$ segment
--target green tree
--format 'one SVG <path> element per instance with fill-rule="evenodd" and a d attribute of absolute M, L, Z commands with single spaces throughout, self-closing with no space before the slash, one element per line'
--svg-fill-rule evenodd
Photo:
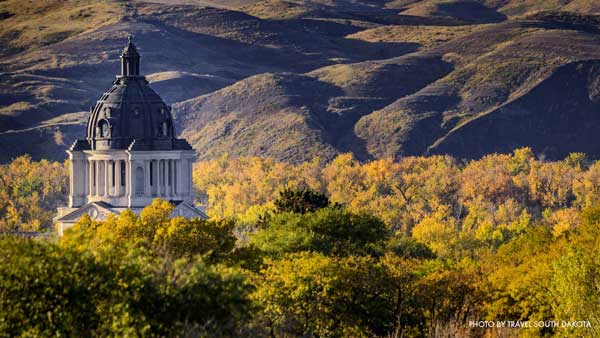
<path fill-rule="evenodd" d="M 254 297 L 263 309 L 259 318 L 268 329 L 270 335 L 281 337 L 367 337 L 386 334 L 392 329 L 394 304 L 392 285 L 389 280 L 386 270 L 371 257 L 331 258 L 318 253 L 309 253 L 305 252 L 291 255 L 279 260 L 267 260 L 265 269 L 261 272 L 261 279 Z"/>
<path fill-rule="evenodd" d="M 566 254 L 559 257 L 554 261 L 554 274 L 552 279 L 551 296 L 553 311 L 555 318 L 566 321 L 581 321 L 585 320 L 590 322 L 591 327 L 570 328 L 566 327 L 557 330 L 557 336 L 564 337 L 582 336 L 589 337 L 600 337 L 600 302 L 599 280 L 600 276 L 600 256 L 597 249 L 591 252 L 584 250 L 580 247 L 572 247 L 567 250 Z"/>
<path fill-rule="evenodd" d="M 61 241 L 64 246 L 76 248 L 80 250 L 100 250 L 107 251 L 116 248 L 124 248 L 130 245 L 138 246 L 151 250 L 155 255 L 169 254 L 176 258 L 183 257 L 191 257 L 195 255 L 203 255 L 207 258 L 220 261 L 225 259 L 235 248 L 236 239 L 233 233 L 234 222 L 226 220 L 218 220 L 188 219 L 181 217 L 169 218 L 174 206 L 168 202 L 160 199 L 155 199 L 152 204 L 143 209 L 139 217 L 129 210 L 124 211 L 118 217 L 111 217 L 103 222 L 94 222 L 88 217 L 84 217 L 71 229 L 66 232 Z"/>
<path fill-rule="evenodd" d="M 36 337 L 64 336 L 97 337 L 117 336 L 128 337 L 152 336 L 160 328 L 154 315 L 155 307 L 160 297 L 156 285 L 135 266 L 126 264 L 116 266 L 97 261 L 89 256 L 70 250 L 64 250 L 54 245 L 7 237 L 0 239 L 0 336 L 5 337 L 25 336 Z"/>
<path fill-rule="evenodd" d="M 286 188 L 280 192 L 279 197 L 274 202 L 277 212 L 290 212 L 303 214 L 315 211 L 329 206 L 330 202 L 328 198 L 325 194 L 308 189 L 293 190 L 293 189 Z"/>
<path fill-rule="evenodd" d="M 340 256 L 372 254 L 380 250 L 388 234 L 385 224 L 375 217 L 365 214 L 355 214 L 336 207 L 329 207 L 305 214 L 285 213 L 274 215 L 269 221 L 265 228 L 256 232 L 250 236 L 250 243 L 272 256 L 281 256 L 286 253 L 305 251 L 316 251 L 328 255 Z"/>

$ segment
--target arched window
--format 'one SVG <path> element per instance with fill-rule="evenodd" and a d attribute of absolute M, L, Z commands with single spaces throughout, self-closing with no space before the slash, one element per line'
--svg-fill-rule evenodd
<path fill-rule="evenodd" d="M 170 126 L 169 122 L 166 119 L 162 124 L 162 136 L 166 137 L 169 136 L 169 132 Z"/>
<path fill-rule="evenodd" d="M 97 136 L 101 138 L 110 138 L 110 127 L 107 121 L 105 120 L 101 120 L 98 124 L 97 132 Z"/>

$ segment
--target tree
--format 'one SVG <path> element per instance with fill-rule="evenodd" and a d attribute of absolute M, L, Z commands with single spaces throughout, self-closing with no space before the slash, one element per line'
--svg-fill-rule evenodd
<path fill-rule="evenodd" d="M 556 242 L 551 230 L 547 226 L 532 225 L 522 234 L 499 248 L 497 252 L 482 260 L 481 264 L 489 282 L 488 293 L 491 299 L 486 303 L 485 308 L 490 318 L 538 321 L 547 321 L 555 319 L 552 312 L 551 283 L 554 273 L 552 262 L 562 251 L 562 242 Z M 552 328 L 533 328 L 528 329 L 531 335 L 540 336 Z"/>
<path fill-rule="evenodd" d="M 573 152 L 575 153 L 570 153 L 563 161 L 564 163 L 573 168 L 581 170 L 587 169 L 588 163 L 588 159 L 586 154 L 585 153 L 577 152 Z"/>
<path fill-rule="evenodd" d="M 69 336 L 92 337 L 121 336 L 133 337 L 140 336 L 152 336 L 160 329 L 154 315 L 159 297 L 157 288 L 148 277 L 143 275 L 137 267 L 126 264 L 116 266 L 97 261 L 91 257 L 72 250 L 64 250 L 54 245 L 5 237 L 0 240 L 0 303 L 0 336 Z"/>
<path fill-rule="evenodd" d="M 51 229 L 52 221 L 57 207 L 66 203 L 68 177 L 67 172 L 68 165 L 64 165 L 60 163 L 43 160 L 39 162 L 32 161 L 30 157 L 26 155 L 17 158 L 7 165 L 0 165 L 0 232 L 29 231 L 41 231 Z"/>
<path fill-rule="evenodd" d="M 289 212 L 305 214 L 306 213 L 315 211 L 329 206 L 330 202 L 326 195 L 309 189 L 294 190 L 286 188 L 281 191 L 279 197 L 274 202 L 277 212 Z"/>
<path fill-rule="evenodd" d="M 432 251 L 438 255 L 448 255 L 451 251 L 451 249 L 458 237 L 457 221 L 452 217 L 450 216 L 448 208 L 442 208 L 432 215 L 424 218 L 421 222 L 414 227 L 412 235 L 414 239 L 428 246 Z"/>
<path fill-rule="evenodd" d="M 580 247 L 576 246 L 568 249 L 566 253 L 555 260 L 553 267 L 555 272 L 551 282 L 551 295 L 554 317 L 566 321 L 579 321 L 586 320 L 590 322 L 591 327 L 571 328 L 559 328 L 556 336 L 563 337 L 581 336 L 590 337 L 600 337 L 600 331 L 598 327 L 600 323 L 600 293 L 599 288 L 600 268 L 598 250 L 590 252 Z"/>
<path fill-rule="evenodd" d="M 154 312 L 144 315 L 155 323 L 148 335 L 154 334 L 162 336 L 201 336 L 214 337 L 242 335 L 252 305 L 248 297 L 253 287 L 248 281 L 248 273 L 235 266 L 238 262 L 235 253 L 235 238 L 232 233 L 233 222 L 222 220 L 185 219 L 181 217 L 169 218 L 173 206 L 167 202 L 157 199 L 149 206 L 142 210 L 140 217 L 129 211 L 110 217 L 105 221 L 94 221 L 85 216 L 61 238 L 60 245 L 65 250 L 76 252 L 83 257 L 92 256 L 97 263 L 129 271 L 134 269 L 151 282 L 158 293 L 152 308 Z"/>
<path fill-rule="evenodd" d="M 385 269 L 372 258 L 364 257 L 331 258 L 318 253 L 305 252 L 291 255 L 278 260 L 266 260 L 266 266 L 261 272 L 262 278 L 254 297 L 263 309 L 259 317 L 272 335 L 280 337 L 292 336 L 303 337 L 311 336 L 322 337 L 367 337 L 375 335 L 384 335 L 392 329 L 394 303 L 393 292 Z"/>
<path fill-rule="evenodd" d="M 286 253 L 305 251 L 316 251 L 327 255 L 342 256 L 372 254 L 378 251 L 382 247 L 388 234 L 385 224 L 375 217 L 365 214 L 354 214 L 340 208 L 330 207 L 305 214 L 285 213 L 274 215 L 268 222 L 265 228 L 256 232 L 250 236 L 250 243 L 272 256 L 281 256 Z"/>
<path fill-rule="evenodd" d="M 226 259 L 235 248 L 236 239 L 233 233 L 234 223 L 228 220 L 217 220 L 188 219 L 181 217 L 169 218 L 174 206 L 168 202 L 160 199 L 155 199 L 152 204 L 143 209 L 139 217 L 129 210 L 124 211 L 117 217 L 112 216 L 103 222 L 95 222 L 87 217 L 82 218 L 73 228 L 67 231 L 61 240 L 62 246 L 77 248 L 81 250 L 95 250 L 108 251 L 123 248 L 129 245 L 145 248 L 157 255 L 169 254 L 176 258 L 203 255 L 212 260 L 219 261 Z"/>

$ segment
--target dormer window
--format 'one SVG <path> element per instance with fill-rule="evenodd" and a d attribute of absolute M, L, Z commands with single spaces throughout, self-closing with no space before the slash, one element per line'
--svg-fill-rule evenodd
<path fill-rule="evenodd" d="M 101 120 L 98 125 L 97 132 L 98 137 L 103 138 L 110 138 L 110 133 L 111 135 L 110 128 L 110 127 L 107 121 L 105 120 Z"/>
<path fill-rule="evenodd" d="M 169 122 L 165 120 L 162 124 L 162 136 L 166 137 L 169 136 L 169 131 L 170 127 Z"/>

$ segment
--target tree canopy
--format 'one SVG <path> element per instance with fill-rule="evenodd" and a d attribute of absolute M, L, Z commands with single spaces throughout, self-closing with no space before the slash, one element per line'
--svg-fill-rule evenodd
<path fill-rule="evenodd" d="M 362 163 L 346 153 L 325 164 L 317 160 L 296 165 L 263 158 L 227 158 L 197 163 L 194 169 L 195 188 L 208 213 L 209 220 L 169 217 L 173 207 L 168 201 L 156 200 L 138 215 L 129 210 L 100 222 L 84 217 L 57 242 L 0 237 L 0 336 L 256 337 L 600 337 L 600 287 L 600 164 L 577 152 L 558 162 L 540 160 L 526 147 L 509 154 L 491 154 L 477 160 L 459 161 L 447 156 L 415 157 L 378 160 Z M 65 186 L 64 165 L 21 158 L 0 169 L 2 180 L 11 184 L 0 186 L 1 232 L 42 228 Z M 469 321 L 527 321 L 532 327 L 473 327 Z"/>

